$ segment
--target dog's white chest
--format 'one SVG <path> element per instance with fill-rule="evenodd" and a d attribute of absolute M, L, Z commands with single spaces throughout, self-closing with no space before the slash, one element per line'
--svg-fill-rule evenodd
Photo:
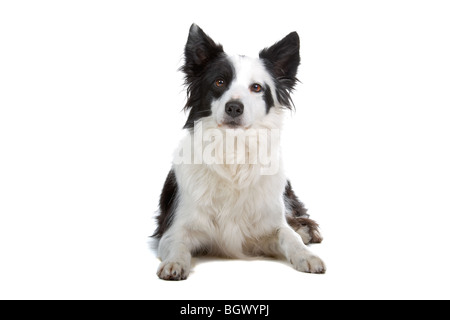
<path fill-rule="evenodd" d="M 223 177 L 223 172 L 217 173 L 213 168 L 202 165 L 181 166 L 175 168 L 180 181 L 178 181 L 183 189 L 182 208 L 190 210 L 181 212 L 184 227 L 188 224 L 188 228 L 197 238 L 201 237 L 203 243 L 207 242 L 211 245 L 209 249 L 218 254 L 234 257 L 243 257 L 243 245 L 268 234 L 279 224 L 283 216 L 282 192 L 285 182 L 282 174 L 270 176 L 252 176 L 252 168 L 241 167 L 237 168 L 219 168 L 223 170 L 232 170 L 236 179 L 241 178 L 248 182 L 244 188 L 238 187 L 229 179 Z"/>

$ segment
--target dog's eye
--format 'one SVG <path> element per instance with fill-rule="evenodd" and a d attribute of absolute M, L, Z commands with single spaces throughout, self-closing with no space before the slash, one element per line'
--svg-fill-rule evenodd
<path fill-rule="evenodd" d="M 253 92 L 258 93 L 262 91 L 262 86 L 259 84 L 255 83 L 250 86 L 250 90 Z"/>
<path fill-rule="evenodd" d="M 215 86 L 217 87 L 221 87 L 225 86 L 225 81 L 222 79 L 217 79 L 215 82 Z"/>

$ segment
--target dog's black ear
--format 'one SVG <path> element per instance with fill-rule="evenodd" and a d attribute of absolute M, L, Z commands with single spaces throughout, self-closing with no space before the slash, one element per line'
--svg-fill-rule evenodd
<path fill-rule="evenodd" d="M 268 48 L 263 49 L 260 53 L 259 56 L 264 62 L 266 66 L 272 73 L 276 79 L 277 93 L 277 97 L 280 103 L 286 107 L 291 108 L 292 104 L 290 93 L 294 88 L 298 80 L 296 77 L 298 67 L 300 63 L 300 56 L 299 52 L 300 48 L 300 40 L 298 35 L 296 32 L 292 32 L 280 41 Z"/>
<path fill-rule="evenodd" d="M 295 78 L 300 61 L 300 56 L 299 52 L 300 48 L 300 40 L 297 32 L 292 32 L 280 41 L 276 43 L 272 46 L 264 49 L 260 52 L 259 57 L 264 60 L 268 61 L 272 70 L 276 78 L 284 77 L 288 77 Z"/>
<path fill-rule="evenodd" d="M 194 24 L 190 27 L 189 36 L 185 48 L 185 64 L 182 69 L 187 75 L 192 75 L 202 70 L 205 65 L 209 62 L 213 60 L 217 57 L 224 52 L 223 48 L 220 44 L 216 44 L 200 27 Z"/>

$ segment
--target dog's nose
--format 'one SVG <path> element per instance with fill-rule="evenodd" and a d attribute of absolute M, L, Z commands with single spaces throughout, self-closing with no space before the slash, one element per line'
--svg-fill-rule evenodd
<path fill-rule="evenodd" d="M 225 109 L 226 114 L 227 114 L 233 118 L 235 118 L 243 114 L 244 110 L 244 106 L 241 102 L 237 101 L 231 101 L 227 103 L 226 102 Z"/>

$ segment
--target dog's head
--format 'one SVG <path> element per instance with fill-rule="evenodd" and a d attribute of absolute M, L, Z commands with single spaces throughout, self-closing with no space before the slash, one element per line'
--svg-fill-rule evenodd
<path fill-rule="evenodd" d="M 185 109 L 191 111 L 184 128 L 193 128 L 196 121 L 206 117 L 212 117 L 217 123 L 218 127 L 239 128 L 249 128 L 257 121 L 261 120 L 270 112 L 271 108 L 292 108 L 292 101 L 290 95 L 297 81 L 296 74 L 300 60 L 299 51 L 300 43 L 298 34 L 294 31 L 272 46 L 264 49 L 259 54 L 259 58 L 251 58 L 244 56 L 230 56 L 225 53 L 222 46 L 215 43 L 198 25 L 193 24 L 190 29 L 185 51 L 185 63 L 181 69 L 185 74 L 188 98 Z"/>

